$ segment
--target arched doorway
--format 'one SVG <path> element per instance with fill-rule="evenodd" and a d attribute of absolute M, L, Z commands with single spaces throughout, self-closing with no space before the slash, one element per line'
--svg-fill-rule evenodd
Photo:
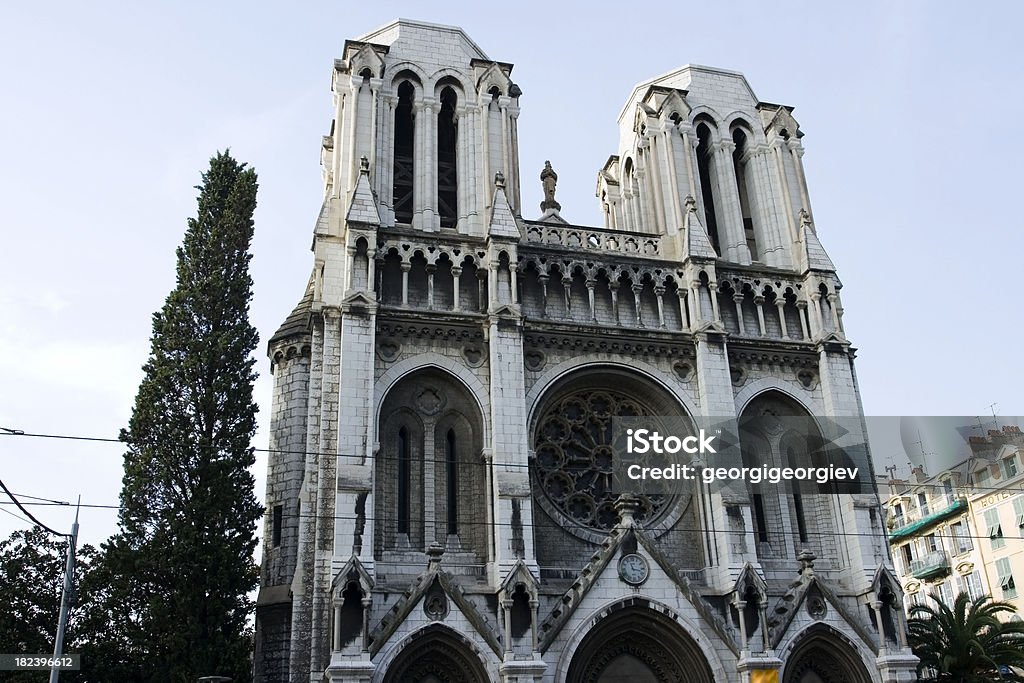
<path fill-rule="evenodd" d="M 490 679 L 484 666 L 466 639 L 448 628 L 441 626 L 430 626 L 412 636 L 390 666 L 383 679 L 383 683 L 487 683 Z"/>
<path fill-rule="evenodd" d="M 789 656 L 784 658 L 786 662 L 782 679 L 783 683 L 872 683 L 866 669 L 854 646 L 845 638 L 826 626 L 810 630 L 802 635 Z"/>
<path fill-rule="evenodd" d="M 697 644 L 672 618 L 653 608 L 645 600 L 632 600 L 611 609 L 614 610 L 596 624 L 580 643 L 573 655 L 566 678 L 566 683 L 709 683 L 714 680 L 710 666 Z"/>

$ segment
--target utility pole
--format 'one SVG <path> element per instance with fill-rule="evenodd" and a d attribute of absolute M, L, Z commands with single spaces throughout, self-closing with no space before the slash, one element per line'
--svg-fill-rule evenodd
<path fill-rule="evenodd" d="M 78 520 L 80 505 L 80 495 L 76 507 L 76 515 L 72 527 L 72 531 L 69 537 L 69 544 L 60 611 L 53 657 L 54 663 L 51 668 L 49 682 L 58 683 L 60 668 L 58 663 L 62 654 L 65 634 L 74 586 L 74 571 L 76 546 L 79 527 Z"/>

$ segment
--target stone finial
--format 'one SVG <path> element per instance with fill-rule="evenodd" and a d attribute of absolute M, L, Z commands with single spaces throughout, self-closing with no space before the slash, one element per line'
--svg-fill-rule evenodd
<path fill-rule="evenodd" d="M 814 560 L 816 560 L 816 554 L 806 548 L 798 554 L 797 559 L 800 564 L 800 568 L 799 572 L 801 575 L 812 576 L 814 575 Z"/>
<path fill-rule="evenodd" d="M 431 569 L 438 567 L 441 563 L 441 559 L 445 551 L 444 547 L 435 541 L 427 548 L 428 564 L 428 568 Z"/>
<path fill-rule="evenodd" d="M 615 500 L 614 507 L 620 518 L 620 522 L 622 526 L 633 526 L 635 522 L 635 517 L 640 508 L 640 501 L 638 497 L 627 493 L 623 493 Z"/>
<path fill-rule="evenodd" d="M 369 176 L 369 160 L 364 154 L 360 159 L 360 174 Z"/>
<path fill-rule="evenodd" d="M 695 199 L 692 195 L 687 195 L 684 201 L 685 207 L 687 213 L 697 211 L 697 203 Z"/>
<path fill-rule="evenodd" d="M 505 186 L 505 179 L 504 175 L 501 171 L 495 172 L 494 182 L 496 189 L 500 189 L 504 190 Z"/>
<path fill-rule="evenodd" d="M 561 206 L 555 199 L 555 194 L 558 177 L 552 167 L 550 161 L 546 161 L 545 166 L 540 175 L 544 194 L 544 201 L 541 202 L 540 207 L 542 211 L 554 210 L 560 212 Z"/>
<path fill-rule="evenodd" d="M 805 209 L 801 208 L 799 213 L 799 217 L 801 225 L 806 226 L 811 226 L 811 221 L 809 212 Z"/>

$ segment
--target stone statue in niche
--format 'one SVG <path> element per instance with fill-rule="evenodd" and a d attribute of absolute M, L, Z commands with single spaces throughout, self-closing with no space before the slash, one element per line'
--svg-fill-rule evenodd
<path fill-rule="evenodd" d="M 544 194 L 544 201 L 541 202 L 540 207 L 543 211 L 553 210 L 560 211 L 561 207 L 559 203 L 555 200 L 555 195 L 557 180 L 557 175 L 551 165 L 550 161 L 546 161 L 545 166 L 540 175 Z"/>

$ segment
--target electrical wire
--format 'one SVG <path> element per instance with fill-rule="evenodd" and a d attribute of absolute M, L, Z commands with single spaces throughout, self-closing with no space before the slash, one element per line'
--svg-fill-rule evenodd
<path fill-rule="evenodd" d="M 32 524 L 30 520 L 19 515 L 4 508 L 0 508 L 0 511 L 4 512 L 21 521 L 25 523 Z M 4 504 L 9 504 L 8 502 Z"/>
<path fill-rule="evenodd" d="M 354 459 L 362 462 L 375 460 L 388 461 L 399 461 L 402 457 L 377 454 L 367 456 L 356 454 L 331 453 L 324 451 L 314 451 L 260 448 L 252 447 L 253 452 L 282 455 L 315 455 L 319 457 L 333 457 L 337 459 Z M 102 437 L 41 433 L 30 433 L 17 430 L 11 431 L 0 431 L 0 436 L 17 436 L 61 440 L 69 440 L 125 444 L 119 439 Z M 991 486 L 969 485 L 971 492 L 1024 492 L 1024 479 L 1019 484 L 1012 486 Z M 482 462 L 460 462 L 459 467 L 479 466 L 488 467 L 529 468 L 531 463 L 493 462 L 480 461 Z M 946 489 L 943 483 L 906 483 L 907 491 L 926 488 L 933 489 Z M 217 448 L 212 445 L 178 443 L 169 445 L 191 448 Z M 421 461 L 444 465 L 447 461 L 443 457 Z"/>
<path fill-rule="evenodd" d="M 307 513 L 284 513 L 284 519 L 322 519 L 361 522 L 393 522 L 393 518 L 386 517 L 382 518 L 366 516 L 313 514 Z M 492 528 L 509 528 L 517 526 L 524 528 L 550 528 L 550 525 L 538 523 L 525 523 L 499 522 L 483 520 L 459 520 L 459 526 L 486 526 Z M 747 530 L 725 529 L 715 529 L 708 527 L 685 527 L 673 526 L 672 531 L 684 533 L 724 533 L 746 535 Z M 807 530 L 806 535 L 829 537 L 878 537 L 878 533 L 868 532 L 828 531 L 815 531 Z M 990 540 L 991 536 L 981 535 L 946 533 L 935 532 L 936 538 Z M 122 510 L 124 506 L 104 504 L 87 504 L 83 503 L 79 506 L 84 509 L 111 509 Z M 1024 541 L 1024 536 L 1001 536 L 1004 541 Z M 59 503 L 36 502 L 25 505 L 49 506 L 58 505 Z M 261 517 L 269 518 L 272 514 L 272 509 L 268 508 Z M 0 505 L 9 505 L 12 503 L 0 501 Z M 788 535 L 794 535 L 793 531 Z"/>
<path fill-rule="evenodd" d="M 11 492 L 4 483 L 0 479 L 0 486 L 7 495 L 23 514 L 38 526 L 51 534 L 63 537 L 68 537 L 69 535 L 58 532 L 44 524 L 31 514 Z"/>

